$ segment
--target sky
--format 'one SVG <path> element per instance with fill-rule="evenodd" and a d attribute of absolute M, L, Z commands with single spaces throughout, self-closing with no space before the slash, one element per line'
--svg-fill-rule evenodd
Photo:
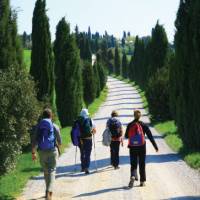
<path fill-rule="evenodd" d="M 75 25 L 77 24 L 80 31 L 87 31 L 89 26 L 90 26 L 92 33 L 99 32 L 104 35 L 105 29 L 110 34 L 112 34 L 117 37 L 122 37 L 123 31 L 130 31 L 133 36 L 139 35 L 140 37 L 150 35 L 152 28 L 154 28 L 158 19 L 160 24 L 164 25 L 169 41 L 173 43 L 175 30 L 174 23 L 180 0 L 46 0 L 47 4 L 47 14 L 49 18 L 52 40 L 56 39 L 55 38 L 56 26 L 61 18 L 64 16 L 71 26 L 71 30 L 74 30 Z M 24 32 L 31 33 L 32 27 L 32 17 L 35 4 L 35 0 L 11 0 L 11 7 L 18 10 L 18 31 L 20 34 Z"/>

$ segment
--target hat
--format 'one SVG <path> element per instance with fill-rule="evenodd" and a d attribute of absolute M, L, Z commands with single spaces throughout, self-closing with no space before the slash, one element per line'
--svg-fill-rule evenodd
<path fill-rule="evenodd" d="M 80 113 L 80 116 L 85 117 L 89 116 L 90 112 L 89 114 L 88 109 L 84 108 L 83 108 Z"/>

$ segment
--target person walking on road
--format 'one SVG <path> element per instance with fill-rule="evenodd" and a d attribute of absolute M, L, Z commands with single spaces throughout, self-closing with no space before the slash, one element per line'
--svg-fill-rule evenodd
<path fill-rule="evenodd" d="M 96 133 L 96 129 L 92 119 L 89 117 L 89 113 L 87 108 L 86 110 L 85 108 L 81 110 L 80 115 L 77 120 L 80 128 L 80 143 L 79 145 L 81 157 L 81 171 L 84 172 L 86 173 L 84 174 L 89 174 L 90 160 L 91 153 L 92 149 L 92 135 Z M 94 140 L 93 142 L 95 142 Z"/>
<path fill-rule="evenodd" d="M 106 123 L 107 128 L 109 128 L 111 135 L 110 154 L 111 152 L 111 164 L 115 169 L 119 169 L 119 155 L 120 143 L 121 143 L 123 147 L 123 138 L 122 140 L 123 131 L 121 122 L 117 119 L 118 115 L 117 111 L 113 110 L 111 114 L 111 118 L 108 119 L 107 124 Z"/>
<path fill-rule="evenodd" d="M 137 174 L 137 170 L 138 160 L 139 162 L 139 166 L 140 182 L 140 186 L 145 186 L 146 178 L 145 162 L 146 154 L 146 148 L 145 133 L 149 139 L 157 152 L 158 152 L 158 148 L 156 143 L 149 128 L 146 124 L 141 121 L 140 122 L 141 113 L 139 110 L 135 110 L 134 113 L 134 120 L 128 124 L 125 134 L 125 138 L 128 138 L 128 146 L 130 155 L 131 171 L 130 181 L 128 187 L 132 188 L 134 184 L 134 181 L 138 179 Z"/>
<path fill-rule="evenodd" d="M 61 142 L 60 132 L 59 127 L 52 122 L 52 112 L 50 109 L 46 108 L 43 112 L 42 116 L 42 120 L 40 120 L 36 127 L 35 131 L 34 138 L 32 138 L 32 160 L 36 160 L 37 156 L 36 155 L 36 148 L 37 148 L 39 156 L 41 166 L 42 166 L 44 172 L 44 176 L 46 187 L 46 194 L 45 196 L 47 200 L 51 200 L 52 199 L 54 180 L 55 182 L 56 161 L 58 153 L 56 147 L 60 148 Z"/>

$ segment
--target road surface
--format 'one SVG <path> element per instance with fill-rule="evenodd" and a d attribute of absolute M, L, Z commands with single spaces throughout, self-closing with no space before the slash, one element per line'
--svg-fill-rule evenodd
<path fill-rule="evenodd" d="M 75 167 L 75 147 L 72 146 L 59 158 L 56 179 L 55 190 L 53 199 L 58 200 L 78 199 L 85 200 L 127 200 L 131 199 L 138 200 L 151 200 L 164 199 L 181 200 L 200 199 L 200 173 L 191 169 L 182 161 L 180 157 L 169 148 L 162 137 L 152 128 L 151 129 L 155 138 L 159 148 L 159 152 L 157 154 L 151 144 L 147 139 L 147 164 L 146 168 L 147 174 L 147 181 L 145 187 L 139 187 L 139 182 L 135 182 L 134 188 L 128 190 L 127 186 L 129 181 L 130 174 L 129 153 L 128 155 L 127 141 L 125 141 L 124 147 L 120 147 L 120 169 L 114 170 L 110 165 L 110 155 L 109 148 L 102 145 L 102 133 L 105 127 L 106 122 L 110 115 L 112 110 L 117 110 L 120 116 L 119 117 L 122 122 L 125 129 L 128 122 L 130 122 L 133 118 L 133 109 L 139 108 L 143 114 L 142 119 L 145 123 L 149 123 L 149 118 L 143 107 L 142 101 L 138 92 L 130 85 L 113 78 L 109 77 L 107 84 L 109 89 L 108 97 L 105 103 L 100 108 L 94 119 L 97 129 L 97 133 L 95 137 L 95 150 L 92 151 L 90 174 L 86 175 L 80 171 L 79 151 L 77 158 L 77 164 Z M 24 189 L 22 196 L 18 199 L 23 200 L 44 199 L 44 181 L 42 175 L 41 175 L 29 181 Z M 95 153 L 96 151 L 96 163 L 95 160 Z M 96 172 L 96 165 L 98 169 Z"/>

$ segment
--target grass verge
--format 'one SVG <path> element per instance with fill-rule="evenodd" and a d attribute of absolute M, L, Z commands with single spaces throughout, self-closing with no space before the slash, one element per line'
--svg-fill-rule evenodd
<path fill-rule="evenodd" d="M 5 175 L 0 177 L 0 200 L 13 200 L 18 196 L 19 196 L 22 191 L 22 190 L 27 182 L 30 178 L 39 174 L 41 169 L 39 163 L 38 159 L 34 163 L 31 159 L 32 156 L 30 151 L 27 153 L 23 153 L 23 154 L 19 156 L 16 168 L 11 172 Z M 101 93 L 100 97 L 93 102 L 89 107 L 89 111 L 93 116 L 96 111 L 97 111 L 99 107 L 105 100 L 106 99 L 108 91 L 106 87 Z M 61 152 L 64 152 L 64 149 L 69 145 L 71 141 L 70 134 L 71 127 L 68 127 L 61 129 L 61 133 L 62 141 L 63 142 Z"/>
<path fill-rule="evenodd" d="M 24 48 L 23 54 L 24 58 L 24 62 L 25 66 L 28 71 L 30 70 L 31 60 L 31 50 L 25 49 Z"/>
<path fill-rule="evenodd" d="M 177 128 L 174 122 L 175 121 L 167 121 L 165 122 L 159 123 L 155 125 L 156 130 L 163 135 L 167 143 L 170 147 L 170 148 L 176 152 L 178 152 L 190 167 L 200 170 L 200 152 L 196 152 L 192 151 L 185 147 L 182 141 L 177 132 Z"/>

